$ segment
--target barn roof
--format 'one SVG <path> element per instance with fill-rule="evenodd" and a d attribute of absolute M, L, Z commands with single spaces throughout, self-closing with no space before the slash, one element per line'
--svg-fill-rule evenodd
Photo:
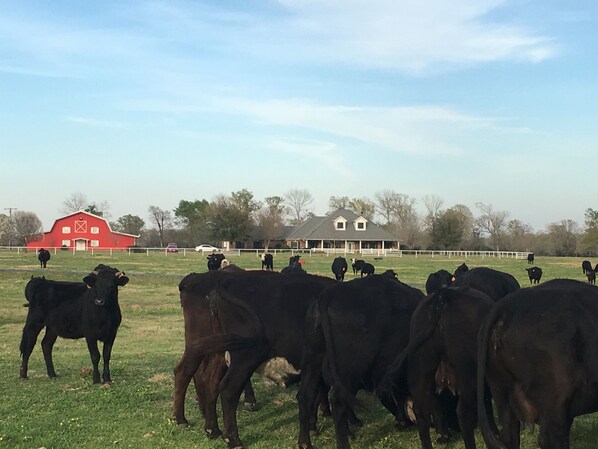
<path fill-rule="evenodd" d="M 137 238 L 141 236 L 132 234 L 124 233 L 112 230 L 109 222 L 104 217 L 93 214 L 83 210 L 79 210 L 79 211 L 60 217 L 56 219 L 49 232 L 44 232 L 44 234 L 51 233 L 59 221 L 63 220 L 76 215 L 81 215 L 81 214 L 96 218 L 105 221 L 109 231 L 114 234 L 117 234 Z"/>

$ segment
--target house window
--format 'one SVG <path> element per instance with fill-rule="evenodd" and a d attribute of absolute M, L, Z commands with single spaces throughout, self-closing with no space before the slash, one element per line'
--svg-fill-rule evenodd
<path fill-rule="evenodd" d="M 343 221 L 337 221 L 336 224 L 336 229 L 339 230 L 345 230 L 345 222 Z"/>
<path fill-rule="evenodd" d="M 70 245 L 70 240 L 62 240 L 62 246 L 64 246 L 69 247 Z"/>
<path fill-rule="evenodd" d="M 91 227 L 91 234 L 99 234 L 99 227 Z"/>
<path fill-rule="evenodd" d="M 97 240 L 91 240 L 91 247 L 99 247 L 99 241 Z"/>
<path fill-rule="evenodd" d="M 65 226 L 63 227 L 62 228 L 62 233 L 65 234 L 70 234 L 71 230 L 70 226 Z"/>
<path fill-rule="evenodd" d="M 365 228 L 365 222 L 358 222 L 356 223 L 357 227 L 356 225 L 357 230 L 365 230 L 366 226 Z"/>

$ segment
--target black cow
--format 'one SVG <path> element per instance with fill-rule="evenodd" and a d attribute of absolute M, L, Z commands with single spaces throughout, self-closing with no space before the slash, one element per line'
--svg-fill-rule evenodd
<path fill-rule="evenodd" d="M 317 398 L 323 382 L 331 387 L 330 398 L 336 434 L 337 448 L 349 448 L 348 433 L 348 422 L 356 419 L 353 412 L 356 402 L 355 394 L 362 389 L 374 391 L 396 354 L 407 345 L 410 318 L 418 303 L 423 296 L 422 292 L 406 285 L 388 275 L 374 275 L 331 286 L 323 291 L 315 307 L 307 313 L 307 335 L 301 369 L 302 378 L 298 394 L 300 427 L 298 442 L 299 448 L 311 448 L 310 430 L 314 427 Z M 379 400 L 394 415 L 398 422 L 405 422 L 404 407 L 398 406 L 392 395 L 379 395 Z M 406 384 L 394 391 L 399 397 L 406 397 Z"/>
<path fill-rule="evenodd" d="M 482 291 L 496 301 L 513 292 L 519 289 L 520 285 L 516 279 L 511 275 L 503 272 L 486 267 L 475 267 L 458 276 L 452 285 L 459 287 L 470 287 Z"/>
<path fill-rule="evenodd" d="M 339 256 L 334 259 L 331 268 L 334 275 L 337 281 L 344 281 L 344 277 L 347 270 L 348 266 L 347 262 L 345 258 Z"/>
<path fill-rule="evenodd" d="M 591 269 L 586 270 L 585 274 L 588 280 L 588 283 L 593 284 L 597 283 L 596 282 L 596 271 L 590 268 Z"/>
<path fill-rule="evenodd" d="M 354 275 L 355 275 L 360 272 L 362 268 L 365 261 L 360 259 L 353 259 L 355 258 L 351 259 L 352 263 L 352 267 Z"/>
<path fill-rule="evenodd" d="M 520 425 L 539 425 L 539 447 L 543 449 L 569 448 L 569 436 L 574 416 L 598 411 L 598 327 L 598 288 L 579 281 L 556 279 L 533 288 L 526 288 L 509 295 L 494 305 L 480 330 L 478 360 L 478 386 L 487 381 L 496 404 L 499 420 L 503 427 L 498 436 L 491 430 L 489 417 L 478 395 L 478 407 L 482 434 L 489 449 L 514 449 L 520 447 Z"/>
<path fill-rule="evenodd" d="M 40 268 L 46 268 L 47 266 L 47 262 L 51 259 L 51 255 L 49 251 L 43 248 L 40 248 L 38 252 L 38 256 L 37 257 L 40 263 Z"/>
<path fill-rule="evenodd" d="M 534 253 L 528 253 L 527 258 L 528 265 L 529 264 L 533 264 L 535 259 Z"/>
<path fill-rule="evenodd" d="M 409 389 L 413 399 L 415 416 L 423 449 L 432 449 L 430 430 L 432 416 L 441 443 L 449 442 L 446 421 L 446 403 L 440 394 L 444 392 L 457 396 L 457 412 L 458 422 L 466 449 L 476 449 L 474 431 L 477 424 L 477 393 L 476 384 L 477 334 L 484 318 L 492 306 L 494 301 L 485 294 L 474 288 L 442 288 L 422 301 L 412 316 L 408 346 L 401 352 L 387 373 L 384 382 L 393 382 L 398 376 L 404 362 L 407 362 L 407 373 Z M 491 410 L 491 402 L 487 401 L 487 407 Z"/>
<path fill-rule="evenodd" d="M 184 402 L 186 390 L 191 378 L 195 380 L 199 395 L 204 401 L 199 403 L 205 418 L 204 428 L 210 438 L 222 435 L 230 448 L 243 447 L 238 432 L 236 414 L 239 397 L 244 386 L 259 366 L 273 357 L 284 357 L 294 367 L 300 367 L 304 337 L 306 311 L 325 287 L 336 283 L 334 279 L 306 274 L 299 276 L 290 276 L 268 271 L 229 272 L 221 270 L 213 273 L 191 274 L 184 278 L 179 286 L 185 322 L 185 351 L 175 369 L 174 415 L 178 424 L 187 424 L 184 414 Z M 215 364 L 216 372 L 208 368 L 211 353 L 230 351 L 230 365 L 227 369 Z M 224 425 L 223 432 L 219 430 L 216 415 L 216 404 L 219 393 L 221 398 Z M 204 375 L 195 375 L 201 365 Z"/>
<path fill-rule="evenodd" d="M 361 267 L 361 272 L 360 277 L 363 277 L 364 275 L 368 276 L 373 275 L 375 271 L 375 267 L 371 264 L 366 262 L 364 262 Z"/>
<path fill-rule="evenodd" d="M 217 270 L 221 268 L 222 264 L 222 263 L 225 258 L 224 254 L 220 253 L 213 253 L 208 256 L 207 257 L 207 267 L 209 271 Z"/>
<path fill-rule="evenodd" d="M 530 268 L 526 269 L 531 284 L 539 284 L 542 276 L 542 269 L 538 267 L 534 267 Z"/>
<path fill-rule="evenodd" d="M 281 273 L 286 274 L 293 274 L 297 273 L 302 274 L 307 272 L 303 269 L 300 259 L 300 255 L 294 255 L 289 258 L 289 265 L 281 270 Z"/>
<path fill-rule="evenodd" d="M 76 339 L 85 337 L 93 365 L 93 383 L 100 383 L 100 375 L 98 367 L 100 356 L 97 345 L 98 340 L 103 342 L 103 368 L 102 379 L 105 384 L 111 382 L 109 365 L 112 348 L 121 320 L 121 315 L 118 299 L 118 287 L 126 285 L 129 279 L 122 271 L 100 264 L 80 282 L 68 282 L 47 280 L 43 278 L 32 278 L 25 288 L 25 294 L 29 304 L 29 309 L 21 340 L 20 348 L 22 359 L 20 378 L 27 378 L 28 362 L 38 336 L 43 327 L 47 327 L 42 343 L 42 348 L 49 378 L 57 377 L 52 360 L 52 349 L 57 337 Z"/>
<path fill-rule="evenodd" d="M 262 256 L 262 270 L 264 269 L 269 270 L 273 270 L 273 255 L 269 253 L 264 253 Z"/>
<path fill-rule="evenodd" d="M 587 260 L 583 260 L 581 265 L 582 267 L 582 273 L 585 274 L 586 274 L 587 271 L 592 271 L 592 266 L 590 261 Z"/>
<path fill-rule="evenodd" d="M 446 270 L 442 269 L 438 271 L 430 274 L 427 279 L 425 286 L 427 294 L 431 294 L 437 291 L 442 288 L 450 286 L 452 281 L 453 275 Z"/>

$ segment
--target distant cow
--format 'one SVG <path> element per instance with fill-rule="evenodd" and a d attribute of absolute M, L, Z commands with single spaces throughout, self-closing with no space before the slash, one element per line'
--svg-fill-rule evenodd
<path fill-rule="evenodd" d="M 360 272 L 365 261 L 360 259 L 353 259 L 355 258 L 351 259 L 353 272 L 354 274 L 355 275 Z"/>
<path fill-rule="evenodd" d="M 478 395 L 478 407 L 483 437 L 488 448 L 516 449 L 520 447 L 520 431 L 521 427 L 539 425 L 538 443 L 541 449 L 569 448 L 570 432 L 574 417 L 598 411 L 598 364 L 596 348 L 598 343 L 598 288 L 579 281 L 563 279 L 555 279 L 533 288 L 522 289 L 495 303 L 480 330 L 477 373 L 479 386 L 486 380 L 490 386 L 502 428 L 499 435 L 491 429 L 492 421 L 482 403 L 482 396 Z"/>
<path fill-rule="evenodd" d="M 126 285 L 129 280 L 122 271 L 103 265 L 99 265 L 80 282 L 68 282 L 47 280 L 43 278 L 34 278 L 30 280 L 25 289 L 29 307 L 20 345 L 22 360 L 20 371 L 20 378 L 27 378 L 29 359 L 39 334 L 43 327 L 47 327 L 42 343 L 42 348 L 49 378 L 57 377 L 52 360 L 52 349 L 57 337 L 76 339 L 85 337 L 93 365 L 93 383 L 100 383 L 100 375 L 98 367 L 100 356 L 97 346 L 98 340 L 103 342 L 103 368 L 102 379 L 105 384 L 111 382 L 109 365 L 112 348 L 121 319 L 121 313 L 118 301 L 118 287 Z"/>
<path fill-rule="evenodd" d="M 581 265 L 583 274 L 586 274 L 587 271 L 592 271 L 592 266 L 590 261 L 586 260 L 584 260 Z"/>
<path fill-rule="evenodd" d="M 535 256 L 534 258 L 534 253 L 528 253 L 527 258 L 528 264 L 533 264 L 534 262 Z"/>
<path fill-rule="evenodd" d="M 281 273 L 286 274 L 291 274 L 298 273 L 302 274 L 307 272 L 303 269 L 300 259 L 300 255 L 294 255 L 289 258 L 289 265 L 281 270 Z"/>
<path fill-rule="evenodd" d="M 430 274 L 427 279 L 425 286 L 427 294 L 431 294 L 437 291 L 442 288 L 450 286 L 452 281 L 453 275 L 446 270 L 442 269 Z"/>
<path fill-rule="evenodd" d="M 538 267 L 533 267 L 531 268 L 527 268 L 526 270 L 531 284 L 539 284 L 540 280 L 542 276 L 542 269 Z"/>
<path fill-rule="evenodd" d="M 347 270 L 348 266 L 347 262 L 345 258 L 339 256 L 334 259 L 331 268 L 334 275 L 337 281 L 344 281 L 344 277 Z"/>
<path fill-rule="evenodd" d="M 586 270 L 585 274 L 588 280 L 588 283 L 593 284 L 597 283 L 596 282 L 596 271 L 590 268 L 591 269 Z"/>
<path fill-rule="evenodd" d="M 364 275 L 369 276 L 374 274 L 375 272 L 375 268 L 372 264 L 365 262 L 364 262 L 361 268 L 361 272 L 360 276 L 363 277 Z"/>
<path fill-rule="evenodd" d="M 457 416 L 464 443 L 466 449 L 475 449 L 474 430 L 477 424 L 477 390 L 476 383 L 477 335 L 482 322 L 495 302 L 485 294 L 475 289 L 450 287 L 441 289 L 421 301 L 411 319 L 409 344 L 397 357 L 388 371 L 384 381 L 400 378 L 399 374 L 403 364 L 407 361 L 407 373 L 409 388 L 414 404 L 414 411 L 419 432 L 422 448 L 432 448 L 430 436 L 431 417 L 434 417 L 434 422 L 440 441 L 447 442 L 449 437 L 444 416 L 441 411 L 446 410 L 445 399 L 441 394 L 453 394 L 457 399 Z M 491 402 L 487 401 L 486 406 L 491 410 Z"/>
<path fill-rule="evenodd" d="M 272 271 L 273 269 L 273 255 L 269 253 L 264 253 L 262 256 L 262 270 L 264 269 Z"/>
<path fill-rule="evenodd" d="M 221 269 L 222 263 L 225 258 L 224 254 L 220 253 L 213 253 L 208 256 L 207 257 L 207 267 L 209 271 Z"/>
<path fill-rule="evenodd" d="M 322 381 L 331 386 L 330 397 L 338 448 L 349 448 L 349 437 L 348 420 L 355 420 L 353 412 L 356 402 L 355 394 L 360 390 L 375 391 L 382 404 L 394 415 L 398 422 L 404 422 L 404 407 L 398 406 L 395 397 L 405 397 L 406 384 L 393 390 L 391 395 L 378 395 L 377 387 L 392 360 L 408 344 L 409 324 L 412 313 L 423 296 L 422 292 L 398 281 L 387 275 L 375 275 L 336 284 L 323 290 L 314 308 L 307 312 L 306 341 L 301 370 L 302 379 L 298 393 L 300 429 L 298 444 L 299 448 L 311 448 L 310 431 L 313 427 L 316 402 Z"/>
<path fill-rule="evenodd" d="M 38 256 L 37 257 L 40 263 L 40 268 L 46 268 L 47 266 L 47 262 L 51 259 L 51 255 L 49 251 L 43 248 L 40 248 L 38 252 Z"/>
<path fill-rule="evenodd" d="M 520 285 L 516 279 L 510 274 L 486 267 L 475 267 L 458 276 L 452 285 L 458 287 L 470 287 L 482 291 L 496 301 L 513 292 L 519 289 Z"/>

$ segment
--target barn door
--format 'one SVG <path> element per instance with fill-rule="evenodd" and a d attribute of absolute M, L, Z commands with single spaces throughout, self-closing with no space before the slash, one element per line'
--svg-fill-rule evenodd
<path fill-rule="evenodd" d="M 79 239 L 81 240 L 75 240 L 75 249 L 78 251 L 85 251 L 86 249 L 86 242 L 87 241 Z"/>

